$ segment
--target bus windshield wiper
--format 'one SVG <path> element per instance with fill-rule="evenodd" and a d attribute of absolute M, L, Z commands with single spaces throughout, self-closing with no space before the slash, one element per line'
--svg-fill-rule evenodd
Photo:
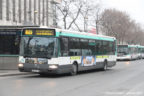
<path fill-rule="evenodd" d="M 31 57 L 31 55 L 24 55 L 24 58 L 29 57 Z"/>
<path fill-rule="evenodd" d="M 44 58 L 51 59 L 53 57 L 49 56 L 36 56 L 28 55 L 24 55 L 24 58 L 28 57 L 35 58 Z"/>
<path fill-rule="evenodd" d="M 44 56 L 39 58 L 44 58 L 51 59 L 53 57 L 49 56 Z"/>

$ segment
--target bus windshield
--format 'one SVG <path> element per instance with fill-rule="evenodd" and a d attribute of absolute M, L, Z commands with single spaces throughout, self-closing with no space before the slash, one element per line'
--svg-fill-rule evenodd
<path fill-rule="evenodd" d="M 48 58 L 55 57 L 55 52 L 56 42 L 56 38 L 40 37 L 22 37 L 21 42 L 20 55 L 25 56 L 23 57 L 27 57 L 42 58 Z"/>
<path fill-rule="evenodd" d="M 129 52 L 128 47 L 118 47 L 118 54 L 127 55 Z"/>

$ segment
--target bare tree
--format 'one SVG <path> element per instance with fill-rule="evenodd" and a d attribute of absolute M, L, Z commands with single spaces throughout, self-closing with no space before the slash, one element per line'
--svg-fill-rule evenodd
<path fill-rule="evenodd" d="M 62 20 L 64 28 L 65 29 L 69 29 L 73 28 L 74 29 L 76 27 L 78 31 L 86 31 L 84 32 L 88 31 L 88 27 L 90 24 L 88 23 L 92 22 L 90 20 L 97 5 L 91 3 L 87 0 L 62 0 L 62 4 L 61 5 L 57 5 L 57 7 L 59 11 L 58 16 L 59 16 L 58 19 L 59 17 L 59 22 L 61 22 L 61 20 Z M 60 24 L 58 25 L 63 25 L 61 24 Z M 98 23 L 97 21 L 96 23 Z"/>
<path fill-rule="evenodd" d="M 138 24 L 134 21 L 124 12 L 119 11 L 114 9 L 106 9 L 102 14 L 101 19 L 102 29 L 104 33 L 105 34 L 107 35 L 116 37 L 118 42 L 119 43 L 124 44 L 122 43 L 135 44 L 139 44 L 143 45 L 144 43 L 143 37 L 144 35 L 144 31 L 139 24 Z"/>
<path fill-rule="evenodd" d="M 107 35 L 113 36 L 117 38 L 118 42 L 123 44 L 124 42 L 125 44 L 125 39 L 128 34 L 129 31 L 128 31 L 130 27 L 130 19 L 128 15 L 124 12 L 118 11 L 114 9 L 106 9 L 102 14 L 101 20 L 102 24 L 102 28 L 103 32 Z"/>
<path fill-rule="evenodd" d="M 141 26 L 133 21 L 131 22 L 131 26 L 129 34 L 126 39 L 129 44 L 138 44 L 143 45 L 144 43 L 143 37 L 144 35 L 144 30 L 140 27 Z"/>
<path fill-rule="evenodd" d="M 82 3 L 85 5 L 83 9 L 80 11 L 82 12 L 80 12 L 83 18 L 84 24 L 84 32 L 87 32 L 88 31 L 87 26 L 88 28 L 88 21 L 90 14 L 93 9 L 93 6 L 89 4 L 87 0 Z"/>
<path fill-rule="evenodd" d="M 90 24 L 94 27 L 95 27 L 97 35 L 98 33 L 99 35 L 99 31 L 100 27 L 99 29 L 100 25 L 100 18 L 102 9 L 100 4 L 96 4 L 98 5 L 95 5 L 92 12 L 91 13 L 92 18 L 91 16 L 92 20 L 92 24 Z"/>
<path fill-rule="evenodd" d="M 136 44 L 144 44 L 143 36 L 144 34 L 144 30 L 130 18 L 128 14 L 124 12 L 116 10 L 117 9 L 105 9 L 102 13 L 102 8 L 99 4 L 95 5 L 91 4 L 86 0 L 62 0 L 62 4 L 58 5 L 57 6 L 59 19 L 59 25 L 62 26 L 60 23 L 63 23 L 63 27 L 65 29 L 70 29 L 77 30 L 75 29 L 76 27 L 78 31 L 88 31 L 88 27 L 90 26 L 94 26 L 98 35 L 100 33 L 100 30 L 104 34 L 109 36 L 113 36 L 117 38 L 118 43 L 125 44 L 123 43 Z"/>
<path fill-rule="evenodd" d="M 75 2 L 77 1 L 74 0 L 62 0 L 62 4 L 61 5 L 57 5 L 58 10 L 59 10 L 62 15 L 63 22 L 64 26 L 64 29 L 70 29 L 74 23 L 79 30 L 80 30 L 80 29 L 76 23 L 75 21 L 76 21 L 80 13 L 82 6 L 82 5 L 81 3 L 78 7 L 77 4 Z"/>

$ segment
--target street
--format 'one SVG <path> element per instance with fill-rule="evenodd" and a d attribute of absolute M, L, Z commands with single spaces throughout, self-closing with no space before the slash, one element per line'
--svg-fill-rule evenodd
<path fill-rule="evenodd" d="M 14 76 L 6 76 L 0 77 L 0 96 L 144 96 L 144 64 L 144 60 L 137 60 L 135 61 L 119 61 L 115 67 L 111 68 L 109 68 L 106 72 L 97 70 L 96 71 L 82 72 L 75 76 L 61 75 L 63 76 L 51 76 L 43 77 L 37 74 L 24 75 Z"/>

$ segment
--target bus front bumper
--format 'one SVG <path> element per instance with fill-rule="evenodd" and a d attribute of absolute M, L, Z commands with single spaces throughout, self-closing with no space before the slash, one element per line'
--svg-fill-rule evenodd
<path fill-rule="evenodd" d="M 131 60 L 131 57 L 129 56 L 117 56 L 117 60 Z"/>
<path fill-rule="evenodd" d="M 72 68 L 72 65 L 60 65 L 62 66 L 54 64 L 53 65 L 43 64 L 32 64 L 24 63 L 26 64 L 21 65 L 23 64 L 18 64 L 21 66 L 18 66 L 19 71 L 22 72 L 29 72 L 38 73 L 53 74 L 58 74 L 67 73 L 71 72 Z"/>

